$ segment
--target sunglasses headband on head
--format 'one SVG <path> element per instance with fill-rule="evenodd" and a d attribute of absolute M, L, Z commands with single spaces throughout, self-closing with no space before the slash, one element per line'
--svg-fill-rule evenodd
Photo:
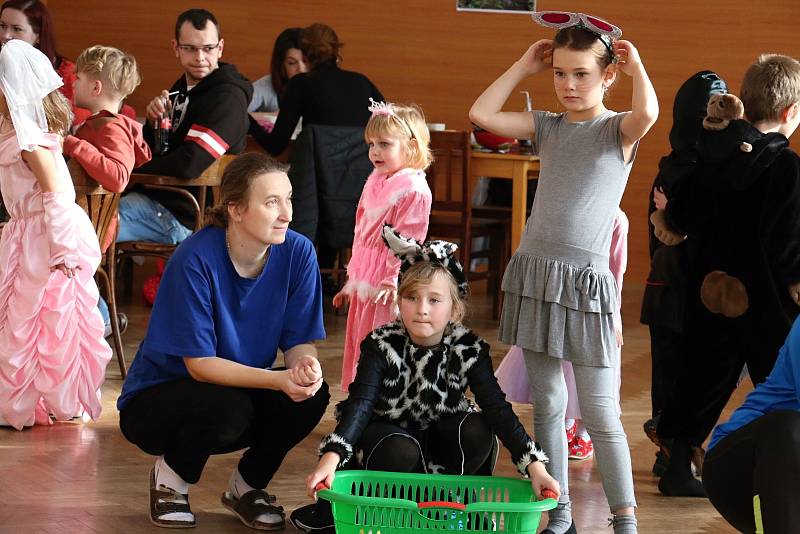
<path fill-rule="evenodd" d="M 415 139 L 414 133 L 409 124 L 397 114 L 392 103 L 388 102 L 378 102 L 370 97 L 370 105 L 368 109 L 372 114 L 374 116 L 385 116 L 393 118 L 405 127 L 411 139 Z"/>
<path fill-rule="evenodd" d="M 619 39 L 622 35 L 622 30 L 618 27 L 600 18 L 582 13 L 573 12 L 551 11 L 537 11 L 532 13 L 532 18 L 539 24 L 543 26 L 559 29 L 574 27 L 578 27 L 586 30 L 596 35 L 605 46 L 611 58 L 612 62 L 616 62 L 617 58 L 613 51 L 612 42 L 615 39 Z"/>

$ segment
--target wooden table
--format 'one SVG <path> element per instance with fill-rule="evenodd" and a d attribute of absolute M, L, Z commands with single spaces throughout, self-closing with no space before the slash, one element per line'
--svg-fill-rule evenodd
<path fill-rule="evenodd" d="M 517 250 L 526 221 L 527 183 L 530 172 L 538 176 L 539 168 L 539 160 L 538 156 L 516 152 L 510 152 L 505 154 L 473 150 L 470 160 L 472 179 L 483 176 L 487 177 L 509 179 L 513 181 L 511 228 L 511 252 Z"/>

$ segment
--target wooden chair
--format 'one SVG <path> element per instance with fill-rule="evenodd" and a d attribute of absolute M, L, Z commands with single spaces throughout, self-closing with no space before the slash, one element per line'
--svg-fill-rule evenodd
<path fill-rule="evenodd" d="M 74 158 L 69 162 L 68 167 L 74 183 L 76 195 L 76 203 L 84 209 L 91 221 L 101 246 L 109 238 L 110 224 L 118 211 L 120 193 L 114 193 L 106 190 L 90 177 Z M 107 300 L 109 311 L 114 349 L 116 353 L 122 379 L 126 379 L 127 374 L 126 366 L 120 328 L 118 320 L 114 278 L 115 266 L 115 245 L 113 241 L 103 255 L 99 266 L 95 274 L 96 278 L 100 280 Z"/>
<path fill-rule="evenodd" d="M 469 131 L 432 131 L 431 136 L 431 147 L 435 161 L 427 171 L 428 182 L 433 195 L 432 210 L 429 227 L 429 238 L 439 238 L 458 242 L 461 262 L 470 281 L 486 279 L 492 299 L 492 319 L 498 319 L 502 295 L 501 286 L 502 274 L 508 259 L 507 253 L 510 228 L 508 220 L 472 217 L 472 182 L 470 168 L 471 149 Z M 492 243 L 487 271 L 472 271 L 470 266 L 475 255 L 472 250 L 473 237 L 489 237 Z"/>
<path fill-rule="evenodd" d="M 148 189 L 168 191 L 184 198 L 193 208 L 194 221 L 193 232 L 199 231 L 203 226 L 203 219 L 209 187 L 215 204 L 219 199 L 219 187 L 224 170 L 235 157 L 234 155 L 223 155 L 212 164 L 197 178 L 188 180 L 175 177 L 135 173 L 131 175 L 131 183 L 138 183 Z M 134 256 L 157 257 L 167 261 L 178 245 L 140 241 L 129 241 L 116 243 L 117 259 L 126 271 L 130 266 L 122 263 L 128 261 Z M 125 272 L 126 292 L 130 294 L 132 283 L 132 274 Z M 196 189 L 195 195 L 186 188 Z"/>

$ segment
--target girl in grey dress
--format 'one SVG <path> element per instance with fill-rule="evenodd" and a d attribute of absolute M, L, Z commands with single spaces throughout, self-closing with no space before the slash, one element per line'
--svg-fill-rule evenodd
<path fill-rule="evenodd" d="M 538 40 L 477 99 L 470 112 L 471 121 L 496 134 L 532 140 L 541 165 L 539 183 L 532 212 L 519 247 L 509 263 L 503 281 L 505 300 L 500 329 L 500 340 L 522 347 L 532 386 L 535 430 L 551 461 L 547 468 L 563 489 L 558 508 L 550 512 L 547 534 L 576 533 L 572 520 L 567 479 L 567 446 L 564 424 L 567 396 L 561 361 L 572 361 L 583 420 L 595 445 L 596 458 L 611 511 L 615 533 L 636 533 L 635 503 L 629 448 L 615 405 L 616 367 L 619 363 L 612 316 L 616 306 L 616 283 L 608 265 L 613 219 L 623 193 L 640 138 L 650 129 L 658 114 L 657 99 L 636 48 L 628 41 L 618 40 L 620 29 L 583 14 L 536 12 L 533 17 L 546 25 L 561 27 L 553 40 Z M 518 83 L 531 74 L 552 70 L 557 98 L 567 112 L 503 112 L 501 108 Z M 632 111 L 619 113 L 606 109 L 602 98 L 620 70 L 633 79 Z"/>

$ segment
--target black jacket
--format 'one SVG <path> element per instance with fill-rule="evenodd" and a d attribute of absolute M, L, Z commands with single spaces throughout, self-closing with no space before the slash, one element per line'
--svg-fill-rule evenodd
<path fill-rule="evenodd" d="M 290 227 L 313 241 L 335 249 L 353 246 L 356 209 L 365 183 L 373 167 L 368 156 L 368 148 L 364 140 L 364 129 L 360 127 L 342 127 L 307 124 L 293 145 L 289 175 L 293 190 L 293 218 Z"/>
<path fill-rule="evenodd" d="M 219 67 L 188 91 L 185 77 L 181 76 L 170 88 L 170 92 L 179 91 L 179 98 L 189 98 L 186 109 L 172 126 L 169 151 L 163 156 L 154 155 L 151 161 L 136 169 L 135 172 L 172 176 L 188 179 L 197 178 L 217 159 L 224 153 L 239 153 L 244 150 L 248 125 L 247 107 L 253 92 L 252 84 L 230 63 L 220 63 Z M 162 203 L 186 225 L 191 228 L 191 211 L 180 198 L 167 193 L 148 191 L 148 195 Z M 154 148 L 154 129 L 148 122 L 144 128 L 144 138 L 150 146 Z"/>
<path fill-rule="evenodd" d="M 642 304 L 641 323 L 662 326 L 677 332 L 682 332 L 685 311 L 686 279 L 687 264 L 685 243 L 675 246 L 666 246 L 655 237 L 654 228 L 649 217 L 655 210 L 653 190 L 660 187 L 669 199 L 675 196 L 682 183 L 693 174 L 697 160 L 697 141 L 702 131 L 702 121 L 706 114 L 707 104 L 711 94 L 727 93 L 727 85 L 715 73 L 706 70 L 695 73 L 681 85 L 676 95 L 673 107 L 673 123 L 669 136 L 672 152 L 660 160 L 658 173 L 649 192 L 648 221 L 651 268 L 647 281 Z"/>
<path fill-rule="evenodd" d="M 774 354 L 779 349 L 798 313 L 798 308 L 791 298 L 786 286 L 800 282 L 800 159 L 788 146 L 788 139 L 779 133 L 762 134 L 745 121 L 737 120 L 721 131 L 704 131 L 698 141 L 698 163 L 691 179 L 684 181 L 676 196 L 668 202 L 666 212 L 667 220 L 672 228 L 686 235 L 690 267 L 688 281 L 690 294 L 699 295 L 699 288 L 705 275 L 714 270 L 721 270 L 741 280 L 747 290 L 749 307 L 743 319 L 751 322 L 761 334 L 759 338 L 774 345 Z M 741 149 L 743 142 L 753 146 L 749 153 Z"/>
<path fill-rule="evenodd" d="M 451 326 L 438 347 L 421 347 L 412 343 L 399 319 L 375 330 L 363 340 L 355 380 L 349 385 L 349 397 L 337 406 L 337 426 L 334 432 L 324 438 L 320 446 L 320 452 L 334 451 L 341 456 L 340 466 L 350 458 L 366 426 L 373 421 L 387 421 L 406 428 L 425 429 L 431 423 L 447 415 L 474 410 L 472 404 L 464 395 L 466 388 L 470 388 L 492 429 L 509 451 L 518 470 L 526 476 L 526 466 L 533 461 L 547 461 L 546 456 L 527 434 L 499 386 L 493 372 L 488 344 L 463 325 Z"/>
<path fill-rule="evenodd" d="M 267 133 L 251 118 L 249 132 L 263 148 L 273 155 L 278 155 L 285 149 L 301 117 L 304 124 L 339 126 L 365 127 L 371 115 L 368 109 L 370 104 L 369 98 L 379 101 L 383 100 L 383 95 L 367 77 L 359 73 L 342 70 L 332 61 L 318 65 L 313 71 L 296 75 L 287 84 L 277 121 L 271 133 Z"/>

